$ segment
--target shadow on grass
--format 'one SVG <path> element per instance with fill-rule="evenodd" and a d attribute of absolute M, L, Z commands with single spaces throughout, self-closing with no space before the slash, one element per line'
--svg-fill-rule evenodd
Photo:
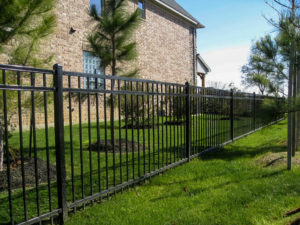
<path fill-rule="evenodd" d="M 276 171 L 260 176 L 247 177 L 239 179 L 234 179 L 234 180 L 221 183 L 222 184 L 213 185 L 203 188 L 198 188 L 189 190 L 189 188 L 184 186 L 188 183 L 191 183 L 199 181 L 199 178 L 190 179 L 188 180 L 184 180 L 177 182 L 172 183 L 172 185 L 177 185 L 182 186 L 182 190 L 176 192 L 171 194 L 162 196 L 158 198 L 153 199 L 150 201 L 154 202 L 170 198 L 178 198 L 183 196 L 184 192 L 188 195 L 193 196 L 193 195 L 197 195 L 210 190 L 214 190 L 221 189 L 227 186 L 236 184 L 238 185 L 243 182 L 246 181 L 252 181 L 270 178 L 284 173 L 286 171 L 283 169 L 281 170 Z M 166 185 L 171 185 L 167 183 L 163 184 L 161 182 L 159 186 Z M 150 185 L 153 186 L 158 186 L 154 184 L 152 184 Z M 210 179 L 213 177 L 210 177 L 206 179 Z"/>
<path fill-rule="evenodd" d="M 242 149 L 238 145 L 237 147 L 233 146 L 230 147 L 230 149 L 226 149 L 222 148 L 215 150 L 217 151 L 211 152 L 201 156 L 201 159 L 205 161 L 217 159 L 221 159 L 226 161 L 230 161 L 235 160 L 241 158 L 251 158 L 255 157 L 259 155 L 262 155 L 269 152 L 276 153 L 281 152 L 285 152 L 287 147 L 283 146 L 277 146 L 264 145 L 260 146 L 254 147 L 246 147 Z M 261 147 L 264 146 L 266 147 Z"/>

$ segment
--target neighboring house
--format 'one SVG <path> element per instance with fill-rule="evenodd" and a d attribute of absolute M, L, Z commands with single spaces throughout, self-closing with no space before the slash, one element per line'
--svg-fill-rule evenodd
<path fill-rule="evenodd" d="M 144 19 L 134 36 L 137 43 L 138 53 L 138 58 L 134 65 L 140 69 L 140 78 L 149 79 L 183 84 L 187 81 L 196 84 L 196 54 L 197 50 L 196 41 L 196 29 L 205 27 L 185 10 L 174 0 L 130 0 L 129 9 L 140 8 Z M 59 63 L 63 66 L 64 70 L 93 73 L 97 67 L 99 60 L 92 55 L 89 51 L 89 47 L 86 36 L 90 33 L 92 28 L 91 19 L 88 14 L 91 5 L 95 4 L 100 13 L 103 3 L 99 0 L 58 0 L 56 12 L 58 25 L 56 33 L 45 45 L 45 54 L 54 54 L 54 62 Z M 98 71 L 96 73 L 103 73 L 104 71 Z"/>
<path fill-rule="evenodd" d="M 203 59 L 200 55 L 201 54 L 197 54 L 197 74 L 198 76 L 197 83 L 199 83 L 198 81 L 202 82 L 201 83 L 201 85 L 204 89 L 206 86 L 206 76 L 210 71 L 211 73 L 211 69 L 210 68 Z"/>

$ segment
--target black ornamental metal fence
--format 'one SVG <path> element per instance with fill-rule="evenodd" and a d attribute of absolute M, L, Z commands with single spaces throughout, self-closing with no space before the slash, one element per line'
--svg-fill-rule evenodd
<path fill-rule="evenodd" d="M 278 116 L 269 121 L 261 119 L 256 115 L 265 99 L 282 100 L 259 95 L 212 89 L 207 89 L 191 86 L 187 83 L 185 85 L 113 76 L 105 76 L 64 71 L 61 66 L 55 65 L 53 70 L 48 70 L 6 65 L 0 65 L 0 124 L 2 133 L 0 137 L 3 142 L 3 167 L 0 173 L 0 224 L 32 224 L 46 222 L 51 223 L 64 223 L 70 212 L 106 197 L 129 186 L 147 179 L 168 169 L 184 163 L 204 153 L 218 148 L 254 131 L 282 119 Z"/>

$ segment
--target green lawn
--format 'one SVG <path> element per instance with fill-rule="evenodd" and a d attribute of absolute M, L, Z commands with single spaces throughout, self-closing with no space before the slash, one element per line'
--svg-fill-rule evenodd
<path fill-rule="evenodd" d="M 144 164 L 146 172 L 153 171 L 163 166 L 179 160 L 185 154 L 184 149 L 185 145 L 184 136 L 184 126 L 171 126 L 161 125 L 167 120 L 172 120 L 172 118 L 155 118 L 156 128 L 148 130 L 128 130 L 128 140 L 139 141 L 142 145 L 144 141 L 146 149 L 140 149 L 140 153 L 136 152 L 126 154 L 124 148 L 121 154 L 117 153 L 114 158 L 112 153 L 106 153 L 88 152 L 89 140 L 89 131 L 88 124 L 83 124 L 82 129 L 82 148 L 80 148 L 80 133 L 79 125 L 72 125 L 73 151 L 71 151 L 70 132 L 70 127 L 66 126 L 65 131 L 67 190 L 67 198 L 69 203 L 92 194 L 91 186 L 94 194 L 107 188 L 125 181 L 144 174 Z M 191 129 L 192 131 L 192 153 L 199 152 L 214 145 L 208 141 L 214 137 L 214 144 L 226 142 L 230 137 L 230 120 L 221 120 L 225 115 L 201 115 L 199 116 L 193 116 Z M 24 213 L 22 188 L 12 191 L 13 208 L 15 220 L 19 222 L 24 221 Z M 28 219 L 37 216 L 36 198 L 37 194 L 35 188 L 30 187 L 26 187 L 26 193 L 28 212 Z M 0 224 L 9 222 L 9 211 L 8 196 L 7 191 L 0 193 Z M 39 184 L 40 210 L 41 214 L 49 212 L 49 205 L 48 198 L 49 194 L 47 184 Z M 45 148 L 45 132 L 43 128 L 36 131 L 37 139 L 37 157 L 46 161 L 47 158 Z M 252 118 L 241 118 L 235 121 L 236 135 L 242 134 L 250 131 Z M 51 165 L 55 165 L 55 155 L 54 132 L 54 128 L 49 128 L 49 156 Z M 120 137 L 124 139 L 126 135 L 126 129 L 118 129 L 126 124 L 115 121 L 115 132 L 116 138 Z M 57 201 L 56 182 L 51 182 L 52 205 L 52 209 L 57 209 Z M 19 133 L 14 133 L 9 140 L 9 145 L 15 149 L 19 149 Z M 105 128 L 105 122 L 100 122 L 100 136 L 103 141 L 106 134 L 108 141 L 110 138 L 110 130 Z M 95 123 L 91 123 L 91 143 L 95 143 L 97 139 L 97 127 Z M 23 132 L 23 143 L 25 147 L 25 152 L 28 151 L 29 132 Z M 71 181 L 72 173 L 74 177 L 74 181 L 73 186 Z M 73 154 L 73 167 L 70 161 Z M 127 156 L 128 158 L 128 175 L 127 172 Z M 74 188 L 74 196 L 72 193 L 72 188 Z M 109 120 L 106 127 L 109 128 Z M 100 173 L 97 171 L 100 167 Z"/>
<path fill-rule="evenodd" d="M 285 170 L 285 165 L 280 165 L 268 167 L 257 163 L 258 159 L 268 154 L 276 152 L 284 152 L 286 148 L 283 143 L 286 138 L 287 123 L 284 121 L 251 135 L 225 147 L 225 149 L 204 155 L 202 159 L 196 159 L 189 163 L 171 170 L 146 182 L 146 184 L 126 191 L 122 194 L 118 194 L 102 204 L 96 204 L 82 211 L 72 214 L 67 224 L 78 224 L 141 225 L 184 225 L 192 225 L 235 224 L 239 225 L 260 224 L 287 224 L 298 216 L 284 218 L 285 212 L 300 207 L 300 187 L 299 183 L 300 167 L 296 167 L 290 172 Z"/>

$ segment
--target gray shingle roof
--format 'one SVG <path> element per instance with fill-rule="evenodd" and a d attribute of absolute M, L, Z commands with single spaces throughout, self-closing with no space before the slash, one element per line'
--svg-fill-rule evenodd
<path fill-rule="evenodd" d="M 195 18 L 183 8 L 174 0 L 158 0 L 160 1 L 173 9 L 179 13 L 192 20 L 197 23 L 198 23 L 198 27 L 200 28 L 204 28 L 204 26 Z"/>

